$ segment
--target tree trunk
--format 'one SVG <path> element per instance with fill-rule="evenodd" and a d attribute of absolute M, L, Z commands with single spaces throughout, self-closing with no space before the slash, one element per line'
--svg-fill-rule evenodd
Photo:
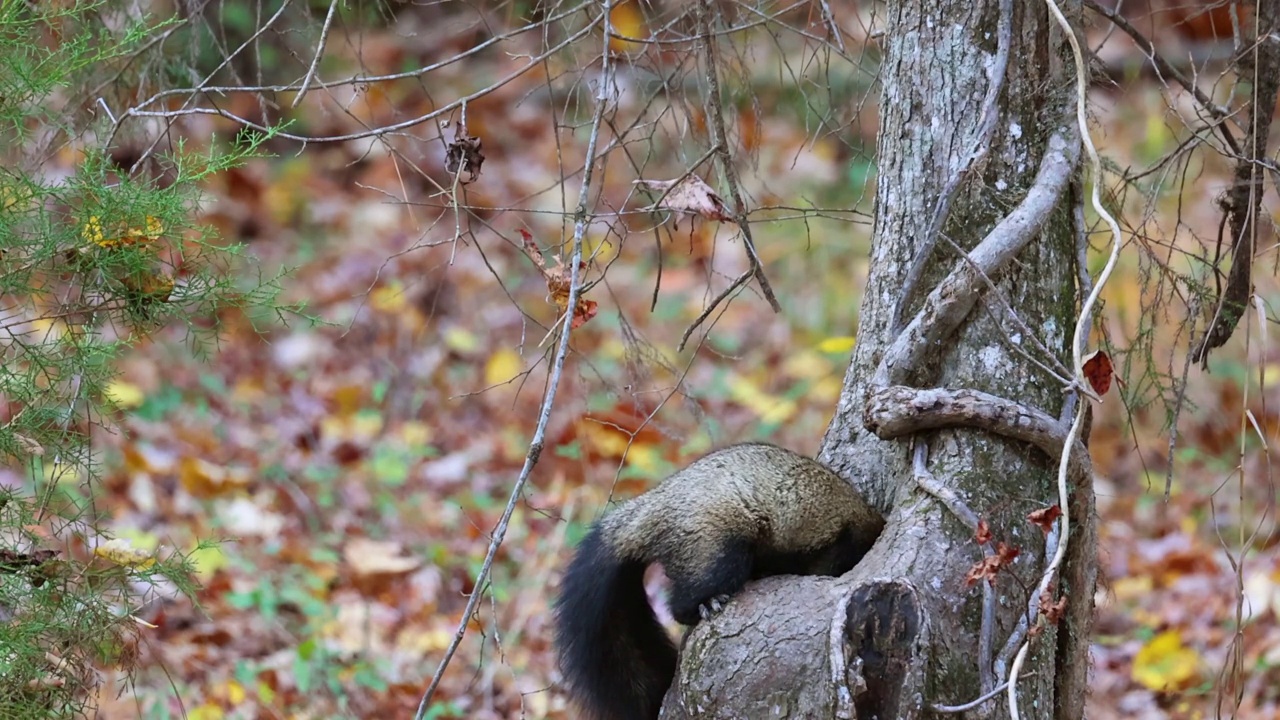
<path fill-rule="evenodd" d="M 1027 514 L 1057 504 L 1057 460 L 1065 439 L 1063 383 L 1040 366 L 1070 365 L 1070 344 L 1079 304 L 1080 193 L 1073 183 L 1080 139 L 1075 124 L 1075 66 L 1067 40 L 1041 1 L 908 0 L 889 4 L 883 43 L 881 118 L 872 263 L 861 310 L 857 347 L 820 457 L 886 512 L 887 528 L 868 556 L 844 578 L 773 578 L 753 584 L 717 617 L 696 627 L 683 644 L 679 674 L 666 699 L 663 718 L 903 718 L 935 715 L 934 706 L 972 702 L 1003 680 L 1021 638 L 1033 637 L 1016 691 L 1022 717 L 1082 717 L 1094 580 L 1091 471 L 1082 446 L 1072 466 L 1071 551 L 1048 600 L 1069 596 L 1065 614 L 1055 623 L 1038 616 L 1031 634 L 1017 628 L 1040 603 L 1033 593 L 1056 539 L 1028 521 Z M 966 583 L 966 574 L 985 556 L 973 533 L 979 518 L 991 531 L 987 554 L 1001 542 L 1020 553 L 988 582 Z M 1003 691 L 970 712 L 971 716 L 1007 717 L 1008 704 Z M 1062 8 L 1073 23 L 1079 20 L 1078 3 Z M 923 258 L 913 292 L 911 274 L 917 257 Z M 1002 50 L 1008 70 L 1000 77 Z"/>

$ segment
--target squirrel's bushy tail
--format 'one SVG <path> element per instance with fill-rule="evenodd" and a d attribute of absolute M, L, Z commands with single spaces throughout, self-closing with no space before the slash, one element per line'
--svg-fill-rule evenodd
<path fill-rule="evenodd" d="M 677 653 L 664 628 L 659 624 L 647 600 L 643 580 L 646 564 L 620 557 L 598 525 L 592 528 L 579 547 L 563 577 L 555 613 L 555 633 L 560 665 L 569 692 L 589 720 L 652 720 L 658 716 L 661 702 L 675 674 Z"/>

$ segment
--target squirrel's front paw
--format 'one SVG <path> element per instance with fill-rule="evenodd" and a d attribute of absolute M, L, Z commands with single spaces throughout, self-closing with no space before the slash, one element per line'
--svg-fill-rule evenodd
<path fill-rule="evenodd" d="M 699 614 L 702 620 L 708 620 L 715 615 L 720 613 L 730 598 L 727 594 L 712 596 L 712 597 L 698 606 Z"/>

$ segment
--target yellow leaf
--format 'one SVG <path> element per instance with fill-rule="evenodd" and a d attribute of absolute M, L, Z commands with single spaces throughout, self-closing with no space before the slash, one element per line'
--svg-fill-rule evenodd
<path fill-rule="evenodd" d="M 420 421 L 406 421 L 399 427 L 399 437 L 404 444 L 411 447 L 419 447 L 428 444 L 432 437 L 432 432 L 430 426 Z"/>
<path fill-rule="evenodd" d="M 246 700 L 246 693 L 242 685 L 233 680 L 228 682 L 226 689 L 228 701 L 233 705 L 238 705 Z"/>
<path fill-rule="evenodd" d="M 1133 577 L 1125 577 L 1114 580 L 1111 584 L 1113 593 L 1118 601 L 1125 602 L 1137 600 L 1142 598 L 1149 597 L 1153 590 L 1153 578 L 1149 575 L 1140 575 Z"/>
<path fill-rule="evenodd" d="M 336 414 L 342 416 L 349 416 L 358 412 L 363 404 L 366 390 L 366 386 L 361 384 L 350 384 L 341 386 L 334 390 L 332 398 L 334 402 Z"/>
<path fill-rule="evenodd" d="M 82 228 L 82 235 L 87 242 L 100 245 L 104 243 L 104 234 L 99 216 L 94 215 L 87 218 Z"/>
<path fill-rule="evenodd" d="M 380 541 L 360 537 L 356 537 L 349 540 L 343 550 L 344 561 L 356 576 L 365 578 L 403 575 L 417 569 L 423 562 L 421 558 L 406 554 L 404 547 L 397 541 Z"/>
<path fill-rule="evenodd" d="M 269 683 L 264 680 L 259 680 L 257 686 L 257 693 L 259 698 L 263 704 L 269 706 L 273 704 L 275 700 L 275 692 Z"/>
<path fill-rule="evenodd" d="M 820 352 L 836 354 L 847 353 L 851 351 L 855 344 L 856 338 L 852 336 L 833 336 L 823 340 L 818 344 L 817 348 Z"/>
<path fill-rule="evenodd" d="M 843 380 L 838 376 L 831 376 L 821 379 L 814 383 L 808 393 L 809 400 L 820 404 L 837 401 L 843 389 Z"/>
<path fill-rule="evenodd" d="M 252 475 L 243 468 L 231 469 L 194 457 L 183 457 L 179 465 L 179 479 L 185 489 L 195 496 L 205 498 L 216 497 L 247 488 L 252 482 Z"/>
<path fill-rule="evenodd" d="M 406 295 L 402 284 L 397 280 L 375 288 L 370 295 L 370 304 L 375 310 L 393 314 L 403 311 L 407 305 Z"/>
<path fill-rule="evenodd" d="M 458 327 L 452 327 L 445 330 L 443 337 L 446 347 L 455 352 L 462 353 L 468 353 L 473 352 L 479 348 L 479 341 L 477 337 L 465 329 Z"/>
<path fill-rule="evenodd" d="M 813 380 L 830 376 L 834 371 L 833 365 L 829 359 L 817 352 L 802 349 L 792 353 L 787 357 L 782 366 L 783 371 L 788 377 Z"/>
<path fill-rule="evenodd" d="M 192 708 L 187 714 L 188 720 L 222 720 L 225 716 L 224 712 L 221 707 L 214 703 L 210 702 L 205 703 Z"/>
<path fill-rule="evenodd" d="M 396 638 L 396 644 L 398 649 L 424 657 L 447 648 L 451 641 L 453 635 L 451 631 L 439 628 L 431 629 L 406 627 Z"/>
<path fill-rule="evenodd" d="M 627 454 L 627 460 L 630 465 L 652 475 L 661 467 L 663 458 L 661 451 L 656 445 L 649 443 L 634 443 Z"/>
<path fill-rule="evenodd" d="M 84 469 L 80 466 L 65 462 L 48 462 L 43 464 L 43 475 L 46 482 L 53 484 L 78 484 L 84 480 Z"/>
<path fill-rule="evenodd" d="M 104 397 L 117 407 L 123 409 L 132 409 L 140 406 L 145 400 L 145 394 L 139 386 L 120 380 L 114 380 L 104 388 Z"/>
<path fill-rule="evenodd" d="M 628 38 L 644 39 L 648 37 L 644 16 L 635 0 L 626 0 L 612 7 L 609 18 L 613 33 Z M 610 37 L 609 42 L 610 49 L 616 52 L 638 51 L 645 47 L 643 43 L 616 37 Z"/>
<path fill-rule="evenodd" d="M 496 351 L 488 359 L 485 366 L 485 386 L 491 386 L 506 382 L 514 378 L 523 368 L 522 358 L 513 350 L 504 348 Z"/>
<path fill-rule="evenodd" d="M 612 359 L 623 359 L 627 354 L 627 347 L 623 342 L 611 336 L 602 341 L 597 351 L 604 357 Z"/>
<path fill-rule="evenodd" d="M 147 568 L 155 563 L 155 559 L 151 552 L 135 548 L 126 540 L 122 538 L 116 538 L 97 546 L 92 553 L 96 556 L 118 565 L 137 568 Z"/>
<path fill-rule="evenodd" d="M 367 443 L 378 437 L 383 425 L 383 418 L 375 412 L 362 412 L 353 416 L 347 417 L 326 416 L 320 420 L 321 436 L 337 441 L 350 441 L 360 443 Z"/>
<path fill-rule="evenodd" d="M 1262 380 L 1265 387 L 1273 387 L 1280 382 L 1280 363 L 1271 363 L 1264 366 Z"/>
<path fill-rule="evenodd" d="M 383 417 L 375 413 L 359 413 L 353 419 L 351 424 L 352 432 L 356 438 L 363 438 L 372 439 L 378 435 L 381 431 L 384 423 Z"/>
<path fill-rule="evenodd" d="M 620 458 L 627 449 L 629 438 L 626 433 L 610 425 L 606 425 L 588 420 L 584 420 L 577 423 L 576 430 L 579 436 L 598 454 L 605 457 Z"/>
<path fill-rule="evenodd" d="M 1139 650 L 1134 660 L 1131 675 L 1135 681 L 1153 691 L 1164 691 L 1185 689 L 1196 682 L 1199 672 L 1200 659 L 1195 650 L 1183 646 L 1180 634 L 1177 630 L 1170 630 L 1157 635 Z"/>
<path fill-rule="evenodd" d="M 266 397 L 266 393 L 259 379 L 246 377 L 238 380 L 232 389 L 231 393 L 231 397 L 234 402 L 250 405 L 255 405 L 262 402 Z"/>

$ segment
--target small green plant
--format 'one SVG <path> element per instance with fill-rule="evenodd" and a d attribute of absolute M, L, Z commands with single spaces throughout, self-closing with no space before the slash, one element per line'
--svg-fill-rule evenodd
<path fill-rule="evenodd" d="M 216 337 L 215 311 L 232 305 L 248 308 L 272 304 L 273 281 L 246 289 L 231 281 L 240 247 L 221 243 L 193 220 L 201 181 L 258 152 L 263 135 L 239 146 L 190 148 L 175 136 L 144 151 L 146 162 L 121 163 L 111 144 L 128 131 L 109 109 L 111 99 L 142 91 L 142 68 L 163 60 L 146 56 L 171 23 L 139 16 L 130 5 L 105 1 L 30 3 L 0 0 L 0 466 L 10 477 L 0 501 L 0 718 L 55 718 L 91 715 L 97 667 L 130 668 L 142 619 L 135 616 L 145 593 L 161 584 L 189 594 L 194 588 L 191 564 L 179 553 L 139 551 L 111 538 L 92 509 L 96 465 L 88 440 L 91 429 L 111 416 L 115 361 L 130 345 L 174 321 L 184 322 L 196 344 Z M 156 397 L 148 412 L 162 417 L 173 399 Z"/>

